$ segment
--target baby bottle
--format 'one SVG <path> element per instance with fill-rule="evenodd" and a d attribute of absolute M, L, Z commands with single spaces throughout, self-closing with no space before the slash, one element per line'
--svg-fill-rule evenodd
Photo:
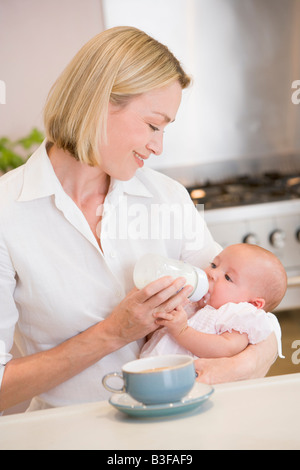
<path fill-rule="evenodd" d="M 189 298 L 193 302 L 198 301 L 205 295 L 207 294 L 209 287 L 208 279 L 206 273 L 202 270 L 182 261 L 174 260 L 158 255 L 150 254 L 146 254 L 137 262 L 134 269 L 133 278 L 135 286 L 139 289 L 141 289 L 150 283 L 159 278 L 166 276 L 171 276 L 175 278 L 181 277 L 185 277 L 188 285 L 192 285 L 194 289 Z"/>

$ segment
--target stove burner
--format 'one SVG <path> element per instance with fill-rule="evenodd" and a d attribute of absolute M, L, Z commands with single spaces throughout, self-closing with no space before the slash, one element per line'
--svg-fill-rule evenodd
<path fill-rule="evenodd" d="M 237 206 L 273 202 L 300 198 L 300 176 L 296 174 L 283 175 L 277 172 L 270 172 L 257 176 L 249 176 L 245 175 L 218 183 L 213 183 L 209 181 L 203 185 L 196 186 L 187 188 L 194 203 L 197 204 L 205 204 L 206 210 L 211 209 Z"/>

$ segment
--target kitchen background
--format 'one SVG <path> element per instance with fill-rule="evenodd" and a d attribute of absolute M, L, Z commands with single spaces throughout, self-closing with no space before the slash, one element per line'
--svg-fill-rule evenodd
<path fill-rule="evenodd" d="M 292 343 L 300 337 L 300 113 L 300 104 L 292 103 L 292 94 L 300 97 L 292 87 L 293 82 L 300 79 L 300 0 L 12 0 L 0 0 L 0 80 L 6 84 L 5 105 L 0 99 L 0 138 L 7 135 L 12 141 L 28 135 L 34 127 L 43 130 L 42 109 L 49 89 L 61 71 L 83 44 L 105 28 L 117 25 L 131 25 L 142 29 L 168 45 L 193 77 L 193 86 L 184 92 L 184 98 L 175 123 L 166 130 L 163 155 L 150 159 L 150 166 L 171 175 L 191 189 L 199 189 L 216 201 L 225 194 L 225 202 L 204 212 L 216 240 L 224 245 L 244 240 L 259 243 L 275 252 L 283 261 L 288 271 L 291 285 L 286 300 L 277 312 L 283 331 L 283 349 L 286 359 L 277 361 L 268 375 L 299 372 L 300 366 L 292 360 L 293 352 Z M 256 194 L 256 201 L 237 201 L 237 195 L 249 193 Z M 276 190 L 275 198 L 265 194 L 266 182 Z M 223 179 L 230 180 L 229 189 L 223 186 Z M 262 178 L 261 187 L 253 183 Z M 234 202 L 229 201 L 228 194 L 234 195 Z M 202 203 L 203 199 L 196 197 L 195 202 Z"/>

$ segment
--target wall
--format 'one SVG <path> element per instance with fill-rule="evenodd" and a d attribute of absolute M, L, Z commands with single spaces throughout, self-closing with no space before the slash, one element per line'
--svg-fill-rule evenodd
<path fill-rule="evenodd" d="M 26 134 L 35 126 L 42 128 L 42 110 L 49 90 L 53 83 L 66 65 L 85 42 L 98 33 L 103 30 L 103 24 L 101 0 L 0 0 L 0 79 L 6 83 L 6 104 L 0 104 L 0 137 L 7 135 L 13 139 L 18 138 Z"/>

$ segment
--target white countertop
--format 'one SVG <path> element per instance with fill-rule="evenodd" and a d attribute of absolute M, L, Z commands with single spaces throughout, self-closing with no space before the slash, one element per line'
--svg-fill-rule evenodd
<path fill-rule="evenodd" d="M 0 450 L 31 449 L 37 450 L 44 449 L 144 450 L 243 449 L 300 449 L 300 408 L 299 404 L 300 390 L 300 373 L 288 375 L 214 386 L 215 392 L 202 406 L 192 412 L 170 417 L 156 418 L 138 418 L 130 417 L 118 411 L 106 401 L 1 417 L 0 422 Z"/>

